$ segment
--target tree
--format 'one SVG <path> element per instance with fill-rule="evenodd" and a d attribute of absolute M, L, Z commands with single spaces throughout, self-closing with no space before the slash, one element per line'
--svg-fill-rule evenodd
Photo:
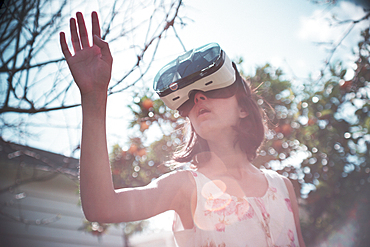
<path fill-rule="evenodd" d="M 52 2 L 44 0 L 24 0 L 20 1 L 8 0 L 2 5 L 0 14 L 1 18 L 0 28 L 2 32 L 0 36 L 0 80 L 2 81 L 0 91 L 0 100 L 1 130 L 11 127 L 17 127 L 20 123 L 9 120 L 8 114 L 14 113 L 21 114 L 37 114 L 76 107 L 81 104 L 76 100 L 76 91 L 73 86 L 73 82 L 58 46 L 57 33 L 68 23 L 67 19 L 70 14 L 66 8 L 72 6 L 78 9 L 74 2 L 66 0 L 57 2 Z M 113 78 L 108 94 L 118 93 L 124 91 L 139 81 L 144 77 L 151 65 L 161 42 L 169 31 L 173 31 L 179 42 L 181 43 L 175 28 L 184 24 L 178 14 L 182 4 L 182 0 L 142 1 L 140 3 L 125 1 L 106 2 L 98 0 L 97 5 L 101 11 L 103 19 L 102 28 L 102 38 L 107 40 L 110 44 L 114 53 L 124 53 L 127 64 L 124 69 L 120 68 Z M 135 38 L 135 42 L 132 46 L 128 41 Z"/>
<path fill-rule="evenodd" d="M 270 128 L 265 145 L 260 151 L 260 155 L 253 163 L 258 167 L 269 167 L 290 178 L 295 185 L 298 195 L 302 195 L 301 204 L 307 216 L 303 220 L 303 234 L 308 245 L 314 245 L 334 233 L 344 225 L 351 224 L 357 226 L 356 247 L 368 242 L 369 214 L 366 210 L 369 206 L 369 133 L 369 29 L 363 31 L 363 39 L 355 53 L 358 58 L 354 79 L 344 80 L 345 70 L 340 62 L 333 62 L 333 55 L 352 28 L 337 41 L 332 44 L 329 56 L 322 71 L 322 77 L 318 80 L 301 81 L 293 83 L 285 79 L 283 71 L 273 68 L 269 65 L 257 67 L 255 75 L 245 75 L 261 97 L 257 101 L 267 112 L 270 119 Z M 0 113 L 18 112 L 34 114 L 77 106 L 78 102 L 72 101 L 71 81 L 65 83 L 64 73 L 60 71 L 56 74 L 52 89 L 46 89 L 46 95 L 30 92 L 46 81 L 38 79 L 44 70 L 57 67 L 61 61 L 58 57 L 45 62 L 43 56 L 37 56 L 41 50 L 36 48 L 47 43 L 43 38 L 47 38 L 64 13 L 62 9 L 40 22 L 40 15 L 48 11 L 27 11 L 30 4 L 39 4 L 37 9 L 49 7 L 44 1 L 24 1 L 2 13 L 1 29 L 6 31 L 1 36 L 1 80 L 6 82 L 1 94 L 2 103 Z M 171 170 L 171 166 L 167 167 L 163 164 L 170 159 L 170 153 L 178 148 L 186 121 L 175 112 L 166 108 L 160 100 L 147 90 L 138 89 L 134 95 L 135 103 L 130 105 L 133 116 L 131 127 L 138 131 L 131 138 L 127 149 L 115 146 L 111 155 L 112 172 L 116 187 L 139 186 L 148 183 L 151 179 Z M 146 27 L 148 35 L 139 49 L 135 46 L 131 69 L 116 77 L 111 85 L 109 94 L 122 92 L 142 78 L 150 65 L 159 43 L 170 28 L 175 32 L 175 26 L 184 24 L 178 14 L 181 1 L 169 3 L 166 8 L 164 2 L 155 2 L 155 14 L 162 14 L 160 29 L 153 24 L 155 17 L 149 18 L 143 25 L 130 29 L 133 33 L 138 27 Z M 104 22 L 103 27 L 106 39 L 114 43 L 126 38 L 130 31 L 122 33 L 113 27 L 125 25 L 125 19 L 117 25 L 119 13 L 126 5 L 117 2 L 111 5 L 108 21 Z M 158 130 L 164 135 L 156 141 L 149 144 L 146 134 Z M 343 20 L 336 24 L 347 23 L 354 25 L 369 20 L 369 13 L 359 20 Z M 36 29 L 28 27 L 30 20 L 35 24 Z M 3 117 L 3 128 L 10 125 Z M 27 12 L 31 17 L 23 18 L 12 18 L 16 16 L 26 16 Z"/>
<path fill-rule="evenodd" d="M 267 112 L 270 127 L 265 144 L 261 149 L 257 158 L 253 163 L 257 167 L 271 168 L 291 179 L 295 187 L 303 213 L 302 224 L 304 237 L 308 246 L 315 246 L 321 241 L 326 241 L 343 227 L 350 225 L 355 227 L 356 236 L 343 236 L 351 239 L 353 246 L 364 246 L 369 241 L 370 215 L 367 209 L 370 208 L 369 192 L 370 175 L 370 150 L 370 118 L 369 109 L 370 99 L 369 28 L 362 32 L 363 41 L 358 44 L 355 76 L 352 80 L 344 81 L 346 71 L 341 62 L 332 63 L 328 72 L 324 73 L 319 84 L 316 80 L 302 81 L 294 84 L 285 79 L 283 71 L 274 68 L 268 64 L 257 68 L 254 75 L 246 76 L 258 95 L 257 101 Z M 152 126 L 159 125 L 169 133 L 148 148 L 152 160 L 165 161 L 160 158 L 177 149 L 180 142 L 182 127 L 185 121 L 174 112 L 165 107 L 161 101 L 151 99 L 153 107 L 149 110 L 142 106 L 152 95 L 146 94 L 139 97 L 133 111 L 135 116 L 132 127 L 145 121 L 147 128 L 143 131 L 151 131 Z M 339 241 L 331 244 L 339 244 Z"/>
<path fill-rule="evenodd" d="M 0 130 L 1 136 L 7 131 L 18 130 L 24 123 L 21 116 L 32 117 L 36 115 L 74 108 L 80 105 L 77 95 L 77 88 L 73 86 L 73 81 L 58 45 L 58 32 L 67 25 L 70 16 L 69 9 L 78 9 L 86 4 L 95 4 L 101 13 L 102 38 L 108 41 L 113 52 L 117 54 L 124 54 L 127 69 L 117 69 L 109 88 L 109 95 L 123 92 L 143 79 L 151 66 L 162 41 L 172 34 L 181 46 L 181 41 L 176 32 L 176 28 L 185 25 L 179 14 L 179 10 L 182 6 L 182 0 L 140 1 L 101 1 L 77 3 L 69 0 L 56 1 L 38 0 L 8 0 L 3 3 L 0 10 L 0 71 Z M 140 143 L 136 143 L 140 149 L 122 157 L 118 146 L 112 152 L 112 169 L 116 187 L 142 185 L 159 174 L 155 166 L 151 166 L 147 169 L 136 170 L 138 166 L 133 167 L 135 174 L 139 174 L 139 178 L 128 174 L 125 179 L 116 175 L 117 169 L 121 169 L 127 164 L 144 163 L 145 150 Z M 103 233 L 107 226 L 88 222 L 81 228 L 97 235 Z M 143 228 L 145 224 L 140 223 L 125 225 L 124 237 L 126 241 L 131 234 Z M 135 40 L 133 46 L 129 40 Z"/>
<path fill-rule="evenodd" d="M 338 245 L 345 239 L 350 239 L 351 246 L 365 246 L 369 241 L 370 217 L 368 210 L 370 206 L 369 196 L 370 170 L 370 137 L 369 130 L 370 118 L 369 109 L 370 99 L 369 28 L 362 32 L 363 40 L 359 43 L 355 53 L 357 57 L 355 74 L 352 80 L 344 80 L 346 70 L 340 61 L 330 65 L 328 71 L 323 74 L 319 81 L 312 79 L 308 81 L 292 84 L 288 81 L 284 81 L 282 71 L 278 69 L 272 69 L 270 65 L 257 68 L 255 75 L 250 77 L 251 82 L 258 90 L 262 97 L 258 102 L 267 110 L 271 124 L 271 128 L 264 146 L 260 152 L 260 156 L 253 162 L 257 166 L 264 166 L 269 167 L 290 178 L 295 185 L 301 202 L 301 206 L 306 216 L 302 221 L 302 230 L 307 246 L 316 246 L 322 241 L 327 241 L 331 237 L 337 240 L 328 245 Z M 355 235 L 351 236 L 345 235 L 341 238 L 335 233 L 342 228 L 349 226 L 354 229 Z M 266 100 L 270 105 L 264 104 Z"/>
<path fill-rule="evenodd" d="M 353 224 L 359 228 L 353 244 L 357 246 L 364 246 L 369 240 L 368 230 L 370 226 L 370 216 L 367 210 L 370 205 L 368 198 L 370 194 L 369 187 L 370 179 L 369 175 L 370 171 L 370 137 L 369 132 L 370 116 L 368 112 L 370 97 L 369 33 L 369 29 L 365 29 L 362 34 L 363 39 L 358 46 L 358 59 L 356 63 L 357 67 L 354 78 L 345 82 L 343 78 L 346 71 L 339 62 L 333 65 L 330 70 L 331 74 L 330 78 L 320 86 L 321 90 L 317 91 L 307 90 L 307 96 L 301 106 L 299 112 L 304 124 L 300 131 L 296 133 L 296 138 L 306 145 L 309 156 L 302 164 L 306 182 L 316 185 L 316 189 L 309 194 L 307 201 L 307 208 L 311 218 L 306 228 L 310 234 L 305 235 L 312 243 L 335 230 L 344 224 Z"/>
<path fill-rule="evenodd" d="M 365 0 L 343 0 L 346 1 L 351 2 L 355 4 L 356 5 L 363 7 L 366 10 L 370 10 L 370 4 Z M 337 0 L 311 0 L 311 2 L 318 4 L 335 4 L 339 1 Z"/>
<path fill-rule="evenodd" d="M 326 241 L 344 226 L 354 227 L 356 234 L 351 241 L 352 246 L 364 246 L 369 242 L 370 216 L 367 210 L 370 206 L 369 198 L 370 168 L 369 160 L 370 150 L 370 137 L 369 132 L 370 122 L 369 107 L 370 101 L 369 28 L 362 32 L 363 40 L 358 44 L 355 77 L 345 82 L 344 77 L 346 71 L 341 62 L 332 64 L 328 73 L 324 74 L 320 83 L 313 79 L 298 86 L 298 90 L 291 86 L 289 82 L 281 80 L 282 72 L 278 70 L 274 70 L 268 65 L 257 69 L 256 74 L 249 79 L 256 86 L 263 83 L 258 90 L 266 101 L 272 105 L 275 113 L 269 112 L 272 128 L 267 136 L 267 141 L 259 156 L 253 164 L 259 166 L 263 165 L 277 170 L 282 174 L 292 179 L 296 186 L 302 189 L 302 195 L 305 199 L 301 205 L 307 215 L 303 223 L 303 232 L 307 246 L 315 246 L 321 241 Z M 340 245 L 340 239 L 328 245 Z M 352 236 L 344 235 L 343 239 L 347 239 Z M 267 112 L 271 108 L 266 106 Z M 262 98 L 259 103 L 263 104 Z"/>

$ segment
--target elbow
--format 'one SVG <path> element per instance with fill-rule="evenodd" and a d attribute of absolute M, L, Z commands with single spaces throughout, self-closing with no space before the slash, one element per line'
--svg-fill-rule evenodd
<path fill-rule="evenodd" d="M 83 207 L 83 212 L 86 219 L 91 222 L 98 222 L 103 223 L 102 221 L 103 217 L 97 212 L 96 212 L 93 210 L 86 207 Z"/>
<path fill-rule="evenodd" d="M 110 223 L 116 223 L 107 215 L 99 213 L 94 212 L 84 211 L 85 218 L 90 222 L 95 222 L 107 224 Z"/>
<path fill-rule="evenodd" d="M 83 212 L 86 219 L 91 222 L 107 223 L 111 223 L 113 222 L 109 222 L 109 217 L 106 212 L 108 210 L 99 209 L 94 207 L 83 205 L 82 206 Z"/>
<path fill-rule="evenodd" d="M 84 215 L 87 221 L 88 220 L 90 222 L 101 222 L 101 218 L 96 216 L 97 215 L 90 212 L 84 210 Z"/>
<path fill-rule="evenodd" d="M 124 221 L 126 220 L 116 216 L 115 217 L 114 210 L 109 209 L 105 208 L 91 207 L 87 206 L 83 206 L 83 212 L 86 219 L 90 222 L 106 223 L 106 224 L 111 223 L 115 223 L 126 222 Z"/>
<path fill-rule="evenodd" d="M 91 222 L 106 223 L 117 223 L 130 221 L 130 211 L 123 210 L 117 210 L 118 208 L 123 207 L 120 202 L 118 202 L 116 194 L 111 193 L 113 194 L 107 193 L 108 194 L 98 193 L 105 196 L 96 197 L 86 196 L 85 194 L 81 194 L 81 199 L 82 209 L 86 219 Z"/>
<path fill-rule="evenodd" d="M 108 223 L 112 223 L 109 219 L 111 218 L 110 214 L 112 214 L 112 209 L 114 209 L 110 206 L 114 203 L 106 203 L 112 201 L 107 198 L 100 198 L 92 197 L 92 196 L 81 193 L 81 204 L 83 213 L 86 219 L 91 222 Z"/>

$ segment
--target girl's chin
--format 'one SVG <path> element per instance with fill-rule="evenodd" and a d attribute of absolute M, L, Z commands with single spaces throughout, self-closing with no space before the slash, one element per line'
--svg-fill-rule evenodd
<path fill-rule="evenodd" d="M 223 141 L 227 141 L 229 139 L 233 141 L 234 139 L 235 141 L 235 132 L 231 131 L 233 132 L 227 133 L 229 132 L 224 129 L 207 127 L 203 129 L 200 129 L 200 131 L 196 131 L 197 134 L 204 139 L 208 141 L 217 142 Z"/>

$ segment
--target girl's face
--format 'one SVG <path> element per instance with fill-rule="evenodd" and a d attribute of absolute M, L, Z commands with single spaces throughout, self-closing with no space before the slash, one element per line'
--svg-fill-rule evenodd
<path fill-rule="evenodd" d="M 236 133 L 232 126 L 237 126 L 241 118 L 244 118 L 249 114 L 239 106 L 235 95 L 231 97 L 227 98 L 208 98 L 201 92 L 197 92 L 194 97 L 194 106 L 190 111 L 188 116 L 194 128 L 196 133 L 204 139 L 208 141 L 215 140 L 223 135 L 227 137 L 229 136 L 233 141 Z"/>

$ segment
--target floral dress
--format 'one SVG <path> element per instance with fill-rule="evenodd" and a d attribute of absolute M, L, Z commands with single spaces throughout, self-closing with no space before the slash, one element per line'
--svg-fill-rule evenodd
<path fill-rule="evenodd" d="M 231 247 L 298 246 L 298 239 L 288 191 L 284 181 L 280 175 L 272 170 L 262 170 L 266 177 L 268 182 L 268 188 L 263 197 L 247 197 L 239 198 L 225 193 L 218 183 L 209 179 L 201 173 L 197 171 L 191 171 L 197 186 L 197 204 L 193 220 L 194 224 L 194 229 L 183 229 L 180 218 L 176 215 L 173 227 L 176 242 L 179 247 Z"/>

